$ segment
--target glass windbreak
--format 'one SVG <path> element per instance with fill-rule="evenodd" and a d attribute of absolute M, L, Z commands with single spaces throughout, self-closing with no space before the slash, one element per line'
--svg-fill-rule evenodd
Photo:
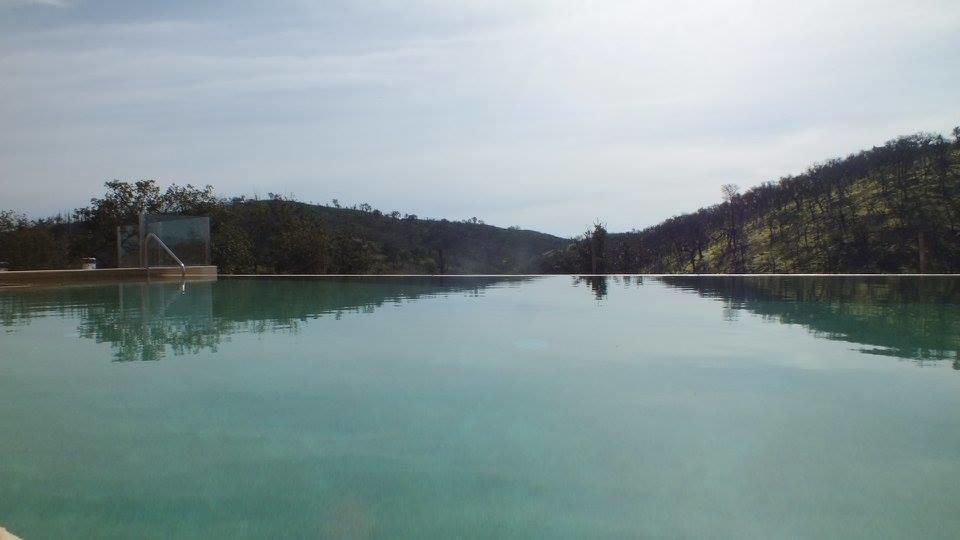
<path fill-rule="evenodd" d="M 153 233 L 176 254 L 185 265 L 210 265 L 210 233 L 208 217 L 200 217 L 165 215 L 147 215 L 144 220 L 144 238 Z M 170 265 L 175 263 L 156 241 L 145 241 L 147 261 L 150 265 Z"/>
<path fill-rule="evenodd" d="M 122 268 L 135 268 L 140 266 L 140 259 L 139 261 L 140 249 L 139 232 L 136 224 L 117 227 L 117 267 Z"/>

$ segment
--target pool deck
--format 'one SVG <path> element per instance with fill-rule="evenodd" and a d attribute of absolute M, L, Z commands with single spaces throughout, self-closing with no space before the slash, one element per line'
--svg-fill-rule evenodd
<path fill-rule="evenodd" d="M 189 280 L 217 280 L 217 266 L 187 266 L 185 275 L 181 276 L 181 269 L 177 267 L 164 267 L 153 267 L 148 270 L 141 268 L 117 268 L 86 270 L 46 270 L 12 271 L 0 272 L 0 289 L 42 286 L 52 286 L 127 281 L 142 281 L 153 280 L 176 281 L 182 278 Z"/>

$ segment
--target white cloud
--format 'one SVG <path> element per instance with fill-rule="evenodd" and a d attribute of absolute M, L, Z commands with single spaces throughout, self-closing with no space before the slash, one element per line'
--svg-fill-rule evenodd
<path fill-rule="evenodd" d="M 940 1 L 914 4 L 834 2 L 778 3 L 746 2 L 479 2 L 451 3 L 426 0 L 401 7 L 389 2 L 356 4 L 342 12 L 298 2 L 263 17 L 236 10 L 228 21 L 212 17 L 130 15 L 118 20 L 86 14 L 84 18 L 8 33 L 0 42 L 0 121 L 13 128 L 0 133 L 0 204 L 40 212 L 83 203 L 107 178 L 151 176 L 171 181 L 211 182 L 222 192 L 293 192 L 306 199 L 362 201 L 423 215 L 484 218 L 489 221 L 573 234 L 600 217 L 618 230 L 642 226 L 716 200 L 718 185 L 731 180 L 745 186 L 801 170 L 808 164 L 917 130 L 945 130 L 960 120 L 960 108 L 953 91 L 960 79 L 954 60 L 960 53 L 960 5 Z"/>

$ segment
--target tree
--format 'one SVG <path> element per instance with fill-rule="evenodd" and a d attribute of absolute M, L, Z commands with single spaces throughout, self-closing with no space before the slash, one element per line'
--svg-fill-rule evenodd
<path fill-rule="evenodd" d="M 326 273 L 328 266 L 328 249 L 326 235 L 320 227 L 306 222 L 298 222 L 284 229 L 277 240 L 275 253 L 276 269 L 279 273 L 308 274 L 315 274 Z"/>
<path fill-rule="evenodd" d="M 160 213 L 194 215 L 211 213 L 221 202 L 215 195 L 213 187 L 209 185 L 199 188 L 189 184 L 182 187 L 173 183 L 160 197 L 157 209 Z"/>
<path fill-rule="evenodd" d="M 6 211 L 0 211 L 0 233 L 12 232 L 19 228 L 27 226 L 29 222 L 25 215 L 16 213 L 8 210 Z"/>
<path fill-rule="evenodd" d="M 595 222 L 593 231 L 589 234 L 590 246 L 591 264 L 590 273 L 597 274 L 601 274 L 605 273 L 605 252 L 607 232 L 604 225 L 599 222 Z"/>
<path fill-rule="evenodd" d="M 213 263 L 218 267 L 219 272 L 228 274 L 239 273 L 254 273 L 256 269 L 256 262 L 253 252 L 253 244 L 247 231 L 241 226 L 231 220 L 223 223 L 218 223 L 212 235 L 212 249 Z"/>
<path fill-rule="evenodd" d="M 739 194 L 739 186 L 734 183 L 728 183 L 721 186 L 721 191 L 723 198 L 724 202 L 730 202 L 734 200 Z"/>
<path fill-rule="evenodd" d="M 731 261 L 731 270 L 736 273 L 745 273 L 745 248 L 743 234 L 743 197 L 739 193 L 739 186 L 729 182 L 721 187 L 721 191 L 727 211 L 727 225 L 725 233 L 727 241 L 727 254 Z"/>

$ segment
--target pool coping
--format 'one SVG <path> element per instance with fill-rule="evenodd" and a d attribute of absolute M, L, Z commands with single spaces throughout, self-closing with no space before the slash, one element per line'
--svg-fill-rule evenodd
<path fill-rule="evenodd" d="M 188 266 L 183 274 L 181 267 L 165 267 L 141 268 L 116 268 L 85 270 L 33 270 L 0 272 L 0 290 L 42 286 L 57 286 L 78 284 L 158 280 L 164 281 L 187 280 L 217 280 L 217 266 Z"/>

